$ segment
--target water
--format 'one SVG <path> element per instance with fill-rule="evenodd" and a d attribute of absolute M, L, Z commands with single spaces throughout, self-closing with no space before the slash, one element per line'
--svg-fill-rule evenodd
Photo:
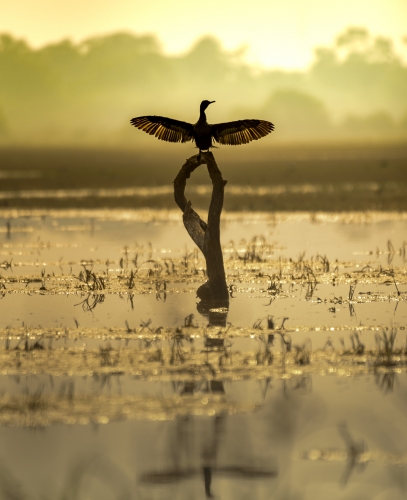
<path fill-rule="evenodd" d="M 207 326 L 211 319 L 199 313 L 195 291 L 204 281 L 204 264 L 180 222 L 177 211 L 125 210 L 38 211 L 4 210 L 0 214 L 1 289 L 0 348 L 0 498 L 110 498 L 175 499 L 208 498 L 210 493 L 221 499 L 404 498 L 407 486 L 405 429 L 407 286 L 405 213 L 387 212 L 326 214 L 322 213 L 225 213 L 221 230 L 227 279 L 232 296 L 225 326 Z M 83 279 L 86 268 L 94 277 Z"/>

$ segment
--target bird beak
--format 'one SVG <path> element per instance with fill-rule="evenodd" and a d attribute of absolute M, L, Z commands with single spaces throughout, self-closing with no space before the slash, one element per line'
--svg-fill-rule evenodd
<path fill-rule="evenodd" d="M 217 101 L 210 101 L 210 103 L 215 103 Z"/>

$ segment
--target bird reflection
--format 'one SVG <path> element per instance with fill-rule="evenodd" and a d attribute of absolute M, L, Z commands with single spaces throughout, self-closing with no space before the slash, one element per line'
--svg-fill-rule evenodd
<path fill-rule="evenodd" d="M 202 477 L 206 498 L 215 498 L 212 485 L 213 475 L 227 476 L 233 478 L 261 478 L 268 479 L 277 476 L 276 471 L 237 464 L 223 465 L 218 465 L 218 458 L 222 442 L 225 436 L 228 417 L 228 413 L 222 412 L 209 419 L 201 419 L 192 415 L 180 416 L 176 419 L 175 439 L 171 441 L 172 467 L 165 470 L 148 472 L 140 476 L 140 482 L 146 484 L 176 483 L 195 477 Z M 174 382 L 173 387 L 175 392 L 182 397 L 195 397 L 199 395 L 206 395 L 226 400 L 227 396 L 223 381 L 216 378 L 196 381 L 189 380 Z M 203 308 L 201 302 L 201 307 L 197 309 L 208 318 L 210 326 L 216 326 L 225 327 L 227 323 L 227 309 L 212 308 L 207 303 Z M 206 342 L 205 350 L 220 350 L 224 349 L 223 343 L 215 341 L 222 339 L 206 339 L 215 342 L 216 346 Z M 194 467 L 193 448 L 198 452 L 198 461 Z M 183 454 L 186 458 L 187 465 L 183 466 L 180 462 Z"/>
<path fill-rule="evenodd" d="M 214 475 L 233 478 L 245 478 L 270 479 L 277 475 L 276 471 L 248 466 L 243 466 L 238 464 L 222 465 L 217 465 L 220 446 L 226 430 L 227 415 L 223 413 L 216 416 L 205 426 L 205 421 L 198 422 L 204 426 L 200 427 L 202 432 L 199 449 L 199 460 L 200 466 L 189 466 L 192 460 L 191 452 L 194 424 L 198 423 L 193 416 L 178 417 L 176 424 L 176 438 L 172 445 L 172 457 L 175 467 L 155 472 L 147 472 L 140 477 L 140 482 L 144 484 L 164 484 L 177 483 L 191 478 L 200 476 L 203 480 L 206 498 L 215 498 L 212 486 L 212 480 Z M 179 465 L 180 457 L 182 452 L 186 453 L 188 465 L 184 467 Z M 223 383 L 212 387 L 212 392 L 223 391 Z"/>

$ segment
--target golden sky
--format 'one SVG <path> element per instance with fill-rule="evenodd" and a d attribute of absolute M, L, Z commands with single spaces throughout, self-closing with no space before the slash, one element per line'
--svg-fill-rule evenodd
<path fill-rule="evenodd" d="M 5 0 L 0 3 L 0 32 L 7 32 L 26 39 L 34 46 L 40 46 L 46 43 L 68 38 L 78 41 L 90 36 L 120 31 L 125 31 L 141 34 L 156 34 L 166 53 L 181 53 L 189 48 L 195 40 L 204 35 L 211 34 L 219 38 L 225 48 L 232 50 L 246 45 L 246 60 L 256 65 L 285 68 L 305 68 L 311 63 L 314 47 L 331 45 L 335 37 L 349 26 L 365 26 L 372 34 L 392 37 L 398 51 L 407 59 L 407 45 L 402 43 L 403 36 L 407 36 L 407 0 L 207 0 L 203 1 L 185 0 Z"/>

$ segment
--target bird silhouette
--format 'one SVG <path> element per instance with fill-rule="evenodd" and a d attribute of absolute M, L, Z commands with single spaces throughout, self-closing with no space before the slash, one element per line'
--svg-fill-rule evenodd
<path fill-rule="evenodd" d="M 183 142 L 194 141 L 199 150 L 199 154 L 203 151 L 209 150 L 213 145 L 213 139 L 218 143 L 228 145 L 238 145 L 245 144 L 253 140 L 257 140 L 265 136 L 274 130 L 274 126 L 271 122 L 255 119 L 247 119 L 211 125 L 207 121 L 205 111 L 209 105 L 215 101 L 203 100 L 200 105 L 200 115 L 197 123 L 193 124 L 165 117 L 157 116 L 142 116 L 131 119 L 130 123 L 137 128 L 164 141 L 173 142 Z"/>

